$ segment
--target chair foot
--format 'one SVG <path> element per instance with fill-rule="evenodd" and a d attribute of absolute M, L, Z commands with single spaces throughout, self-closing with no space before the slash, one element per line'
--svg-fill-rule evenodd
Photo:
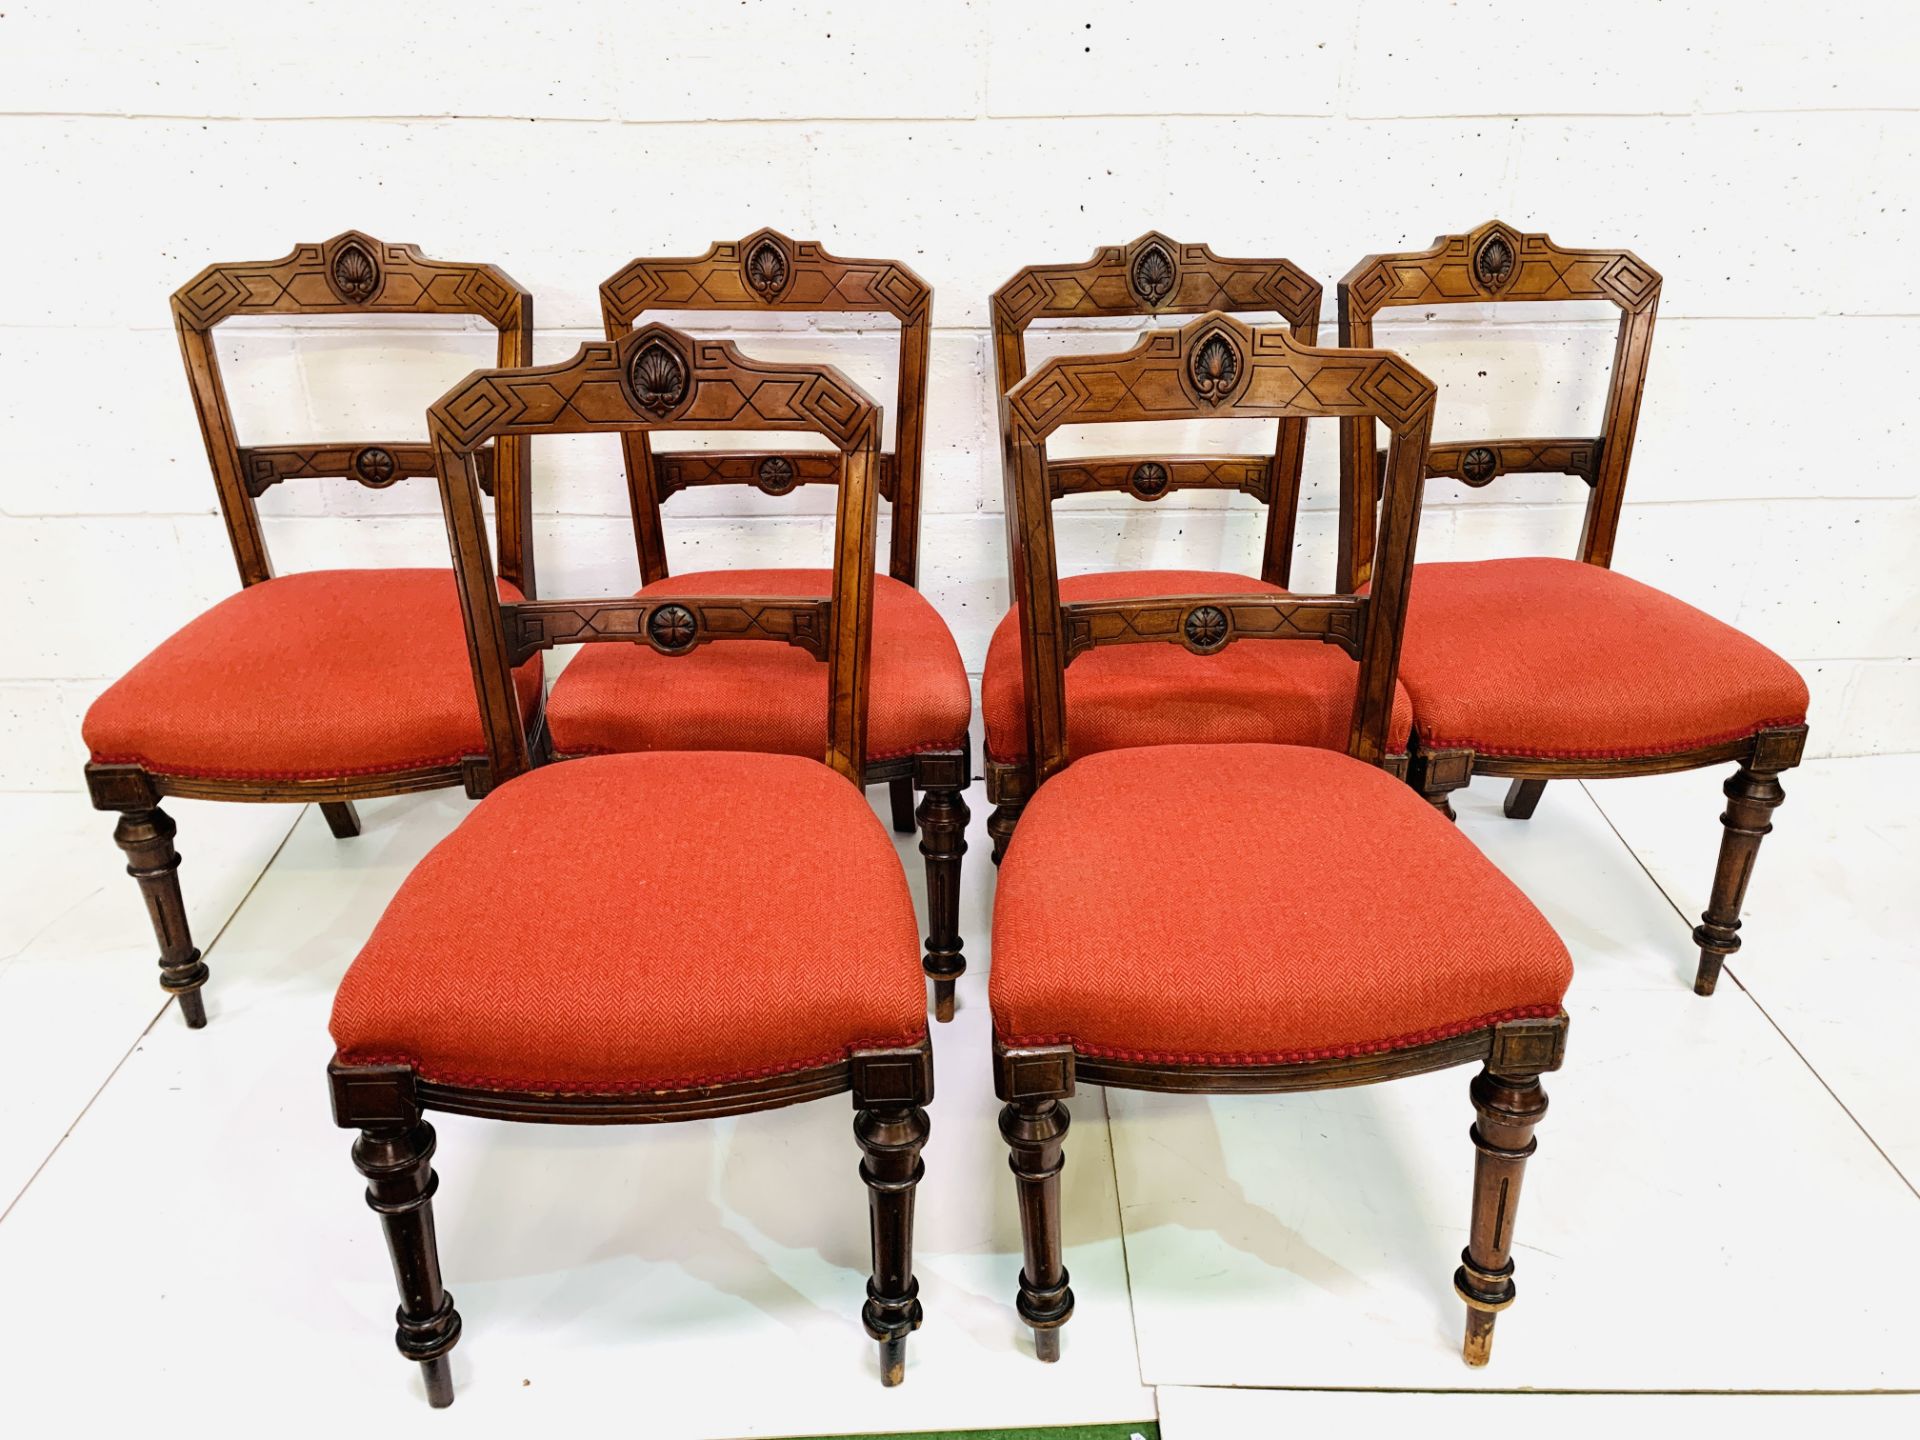
<path fill-rule="evenodd" d="M 351 839 L 361 834 L 361 823 L 353 803 L 348 801 L 322 802 L 321 810 L 332 834 L 336 839 Z"/>
<path fill-rule="evenodd" d="M 911 777 L 898 777 L 889 781 L 889 790 L 892 828 L 899 834 L 913 834 L 915 829 L 914 800 L 914 789 Z"/>
<path fill-rule="evenodd" d="M 1724 830 L 1708 906 L 1692 935 L 1701 952 L 1693 990 L 1702 997 L 1714 994 L 1724 961 L 1740 949 L 1741 910 L 1762 839 L 1772 831 L 1771 814 L 1784 800 L 1786 794 L 1779 783 L 1777 771 L 1757 771 L 1743 764 L 1722 788 L 1728 803 L 1721 817 Z"/>
<path fill-rule="evenodd" d="M 1486 1365 L 1490 1359 L 1495 1312 L 1469 1308 L 1467 1315 L 1466 1328 L 1462 1353 L 1466 1364 L 1477 1368 Z"/>
<path fill-rule="evenodd" d="M 905 1335 L 886 1337 L 879 1341 L 880 1371 L 883 1386 L 890 1387 L 898 1386 L 904 1379 L 907 1339 Z"/>
<path fill-rule="evenodd" d="M 174 820 L 157 806 L 150 809 L 123 812 L 114 831 L 114 840 L 128 858 L 127 871 L 139 884 L 160 948 L 161 988 L 179 1000 L 181 1013 L 190 1029 L 204 1028 L 207 1019 L 201 991 L 210 974 L 191 938 L 178 877 L 180 859 L 172 842 L 177 829 Z"/>
<path fill-rule="evenodd" d="M 925 789 L 918 814 L 921 853 L 925 858 L 929 916 L 923 967 L 934 983 L 935 1019 L 944 1022 L 952 1020 L 955 1008 L 955 983 L 966 967 L 959 927 L 961 867 L 967 848 L 965 829 L 971 814 L 958 788 L 932 787 Z"/>
<path fill-rule="evenodd" d="M 445 1408 L 453 1404 L 454 1392 L 449 1358 L 443 1355 L 421 1362 L 421 1368 L 430 1407 L 438 1409 Z"/>
<path fill-rule="evenodd" d="M 1519 820 L 1531 819 L 1547 781 L 1539 778 L 1514 780 L 1505 798 L 1503 810 L 1507 818 Z"/>
<path fill-rule="evenodd" d="M 1059 1328 L 1036 1329 L 1033 1332 L 1036 1358 L 1044 1363 L 1054 1363 L 1058 1361 L 1061 1349 Z"/>

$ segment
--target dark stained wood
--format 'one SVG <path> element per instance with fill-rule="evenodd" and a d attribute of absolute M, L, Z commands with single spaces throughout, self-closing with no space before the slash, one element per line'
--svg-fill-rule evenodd
<path fill-rule="evenodd" d="M 911 777 L 895 777 L 888 781 L 892 828 L 899 834 L 912 834 L 915 830 L 914 786 Z"/>
<path fill-rule="evenodd" d="M 1470 1092 L 1478 1120 L 1470 1131 L 1476 1154 L 1469 1240 L 1454 1278 L 1455 1291 L 1468 1307 L 1462 1358 L 1471 1366 L 1484 1366 L 1490 1358 L 1493 1328 L 1498 1314 L 1512 1304 L 1516 1296 L 1511 1255 L 1515 1222 L 1525 1165 L 1537 1146 L 1532 1133 L 1548 1106 L 1537 1072 L 1498 1073 L 1491 1063 L 1472 1081 Z"/>
<path fill-rule="evenodd" d="M 895 403 L 895 449 L 880 460 L 879 490 L 892 504 L 888 573 L 907 584 L 916 584 L 930 341 L 931 288 L 899 261 L 835 257 L 816 242 L 795 241 L 775 230 L 762 229 L 737 242 L 716 242 L 700 257 L 636 258 L 599 287 L 606 338 L 615 342 L 650 313 L 674 311 L 821 313 L 889 313 L 900 321 L 899 380 Z M 632 431 L 622 436 L 642 577 L 650 584 L 668 575 L 659 502 L 689 484 L 746 483 L 778 495 L 802 483 L 834 483 L 820 456 L 762 452 L 664 456 L 652 452 L 648 431 Z"/>
<path fill-rule="evenodd" d="M 1021 1218 L 1023 1263 L 1015 1305 L 1022 1319 L 1033 1331 L 1036 1357 L 1045 1363 L 1059 1360 L 1061 1327 L 1072 1317 L 1074 1298 L 1064 1264 L 1061 1225 L 1060 1177 L 1064 1166 L 1064 1141 L 1070 1125 L 1070 1114 L 1059 1097 L 1011 1100 L 1001 1109 L 1000 1130 L 1009 1146 Z"/>
<path fill-rule="evenodd" d="M 1206 244 L 1183 244 L 1151 231 L 1128 245 L 1101 247 L 1088 262 L 1030 266 L 1019 271 L 994 294 L 992 304 L 997 393 L 1004 394 L 1027 375 L 1026 331 L 1038 321 L 1109 317 L 1275 312 L 1308 346 L 1317 343 L 1322 291 L 1316 280 L 1289 260 L 1220 258 Z M 1255 496 L 1269 506 L 1262 574 L 1271 584 L 1288 584 L 1304 453 L 1305 425 L 1297 418 L 1282 418 L 1273 455 L 1224 457 L 1146 456 L 1050 463 L 1047 472 L 1052 495 L 1114 490 L 1149 502 L 1181 489 L 1235 489 Z"/>
<path fill-rule="evenodd" d="M 1372 344 L 1374 316 L 1389 307 L 1416 306 L 1428 312 L 1453 302 L 1594 300 L 1611 302 L 1621 313 L 1600 434 L 1591 438 L 1459 440 L 1430 448 L 1426 473 L 1478 486 L 1508 473 L 1555 472 L 1577 475 L 1590 486 L 1578 558 L 1602 568 L 1611 565 L 1659 300 L 1661 276 L 1628 250 L 1572 250 L 1493 220 L 1465 234 L 1439 237 L 1428 250 L 1412 254 L 1369 256 L 1347 274 L 1337 289 L 1341 343 Z M 1727 787 L 1730 803 L 1711 904 L 1693 936 L 1701 951 L 1694 990 L 1711 995 L 1725 957 L 1738 948 L 1738 913 L 1759 841 L 1770 829 L 1764 817 L 1780 800 L 1758 800 L 1750 777 L 1768 776 L 1777 797 L 1777 774 L 1799 762 L 1806 735 L 1805 725 L 1776 727 L 1680 753 L 1633 754 L 1604 732 L 1591 736 L 1591 758 L 1490 756 L 1466 750 L 1431 751 L 1419 744 L 1417 715 L 1411 774 L 1424 796 L 1451 819 L 1450 793 L 1479 773 L 1513 778 L 1504 810 L 1511 819 L 1530 818 L 1546 780 L 1611 778 L 1669 773 L 1732 761 L 1741 767 Z M 1379 471 L 1371 421 L 1342 422 L 1339 583 L 1363 583 L 1371 565 Z"/>
<path fill-rule="evenodd" d="M 495 784 L 527 770 L 532 760 L 511 677 L 515 645 L 555 643 L 547 627 L 558 618 L 568 643 L 645 641 L 663 654 L 687 654 L 703 638 L 794 638 L 806 625 L 825 625 L 830 694 L 826 762 L 857 784 L 863 775 L 872 620 L 879 408 L 832 367 L 754 362 L 726 342 L 694 339 L 664 326 L 648 324 L 613 341 L 584 344 L 572 359 L 557 365 L 475 372 L 428 411 Z M 840 454 L 833 593 L 828 601 L 779 601 L 780 620 L 752 610 L 758 597 L 703 601 L 564 600 L 524 606 L 502 601 L 493 582 L 473 457 L 483 444 L 507 436 L 578 433 L 638 433 L 687 428 L 812 432 L 826 438 Z M 742 618 L 742 624 L 705 628 L 710 607 Z M 522 613 L 539 619 L 522 627 Z"/>
<path fill-rule="evenodd" d="M 962 859 L 967 849 L 965 830 L 970 817 L 961 786 L 949 784 L 927 788 L 919 808 L 920 850 L 925 859 L 928 884 L 929 932 L 926 938 L 923 967 L 933 982 L 935 1019 L 943 1023 L 952 1020 L 956 1006 L 956 983 L 966 968 L 958 926 L 959 898 Z"/>
<path fill-rule="evenodd" d="M 123 810 L 113 837 L 128 859 L 128 873 L 137 881 L 160 947 L 161 987 L 178 1000 L 182 1015 L 190 1028 L 204 1028 L 206 1019 L 202 989 L 210 973 L 192 941 L 178 878 L 179 858 L 172 842 L 177 829 L 174 820 L 156 805 L 150 808 Z"/>
<path fill-rule="evenodd" d="M 489 321 L 498 331 L 497 354 L 502 365 L 524 364 L 532 355 L 532 296 L 493 265 L 432 260 L 411 245 L 381 242 L 356 230 L 321 243 L 300 245 L 280 260 L 216 264 L 204 270 L 171 297 L 172 315 L 241 585 L 255 585 L 274 575 L 255 499 L 277 482 L 308 478 L 348 479 L 375 489 L 434 472 L 432 450 L 424 444 L 371 440 L 291 446 L 244 447 L 240 442 L 218 362 L 213 331 L 233 316 L 368 314 L 467 314 Z M 360 831 L 353 800 L 474 783 L 478 756 L 454 763 L 392 772 L 286 781 L 158 775 L 131 765 L 87 765 L 87 784 L 96 809 L 123 811 L 137 832 L 163 820 L 171 866 L 173 823 L 154 808 L 162 795 L 238 802 L 319 802 L 333 835 L 344 840 Z M 502 575 L 531 597 L 535 592 L 531 542 L 530 452 L 517 436 L 489 449 L 475 463 L 496 503 Z M 173 912 L 164 921 L 149 881 L 142 881 L 162 949 L 163 987 L 180 996 L 182 1014 L 194 1029 L 204 1025 L 204 964 L 190 987 L 178 957 L 191 947 L 171 868 L 164 883 Z"/>
<path fill-rule="evenodd" d="M 431 1167 L 435 1133 L 421 1116 L 429 1110 L 517 1122 L 588 1125 L 669 1123 L 764 1111 L 839 1094 L 852 1094 L 863 1178 L 868 1188 L 874 1269 L 861 1319 L 880 1347 L 883 1384 L 897 1385 L 904 1376 L 906 1339 L 923 1319 L 912 1262 L 913 1194 L 924 1172 L 920 1155 L 930 1129 L 924 1106 L 934 1097 L 931 1042 L 903 1048 L 855 1050 L 839 1060 L 798 1071 L 689 1089 L 609 1095 L 486 1091 L 426 1081 L 405 1064 L 328 1067 L 335 1123 L 362 1132 L 354 1147 L 354 1161 L 369 1181 L 368 1201 L 382 1217 L 402 1298 L 397 1344 L 405 1358 L 421 1362 L 433 1406 L 451 1403 L 451 1375 L 444 1358 L 460 1337 L 460 1318 L 442 1284 L 430 1202 L 439 1182 Z"/>

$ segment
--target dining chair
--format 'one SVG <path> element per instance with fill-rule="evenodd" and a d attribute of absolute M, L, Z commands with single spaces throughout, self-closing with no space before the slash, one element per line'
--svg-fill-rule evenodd
<path fill-rule="evenodd" d="M 1074 1302 L 1062 1250 L 1060 1185 L 1071 1098 L 1078 1084 L 1174 1093 L 1237 1094 L 1315 1090 L 1371 1083 L 1475 1062 L 1476 1162 L 1468 1237 L 1454 1285 L 1468 1309 L 1464 1356 L 1472 1365 L 1487 1362 L 1495 1316 L 1514 1300 L 1513 1229 L 1521 1178 L 1546 1101 L 1539 1079 L 1563 1060 L 1570 957 L 1545 919 L 1483 855 L 1383 764 L 1389 756 L 1401 624 L 1411 573 L 1435 386 L 1392 352 L 1308 347 L 1280 328 L 1252 328 L 1218 312 L 1144 337 L 1126 354 L 1052 358 L 1002 397 L 1007 499 L 1036 790 L 999 870 L 989 977 L 995 1083 L 1021 1217 L 1024 1262 L 1015 1303 L 1042 1360 L 1054 1360 Z M 1063 425 L 1210 416 L 1299 418 L 1373 416 L 1390 430 L 1384 510 L 1370 593 L 1300 596 L 1234 591 L 1067 600 L 1058 581 L 1045 438 Z M 1237 647 L 1313 641 L 1350 655 L 1355 691 L 1344 752 L 1316 745 L 1171 743 L 1077 755 L 1069 743 L 1068 675 L 1105 646 L 1173 646 L 1204 662 Z"/>
<path fill-rule="evenodd" d="M 1074 753 L 1195 740 L 1344 745 L 1352 665 L 1334 652 L 1303 654 L 1294 647 L 1248 647 L 1204 664 L 1179 649 L 1153 648 L 1091 655 L 1069 676 L 1066 700 Z M 1231 259 L 1152 231 L 1126 246 L 1101 247 L 1088 262 L 1023 268 L 993 295 L 992 310 L 998 389 L 1003 394 L 1027 374 L 1026 335 L 1040 321 L 1135 316 L 1278 313 L 1295 335 L 1309 345 L 1317 342 L 1322 288 L 1304 271 L 1286 259 Z M 1235 491 L 1267 506 L 1265 542 L 1260 576 L 1195 569 L 1089 573 L 1061 579 L 1062 599 L 1078 602 L 1160 594 L 1210 593 L 1284 594 L 1289 579 L 1306 432 L 1303 418 L 1279 419 L 1271 455 L 1138 455 L 1047 460 L 1050 495 L 1104 494 L 1152 504 L 1179 490 Z M 1033 786 L 1016 612 L 1008 611 L 992 636 L 981 685 L 993 859 L 998 864 Z M 1412 709 L 1402 703 L 1393 738 L 1396 756 L 1403 754 Z"/>
<path fill-rule="evenodd" d="M 932 1086 L 931 1056 L 913 902 L 892 841 L 862 796 L 874 586 L 878 407 L 830 367 L 751 361 L 730 345 L 650 325 L 610 342 L 587 343 L 564 364 L 474 372 L 428 412 L 494 790 L 411 872 L 343 979 L 332 1016 L 331 1096 L 337 1124 L 361 1131 L 352 1151 L 386 1235 L 401 1296 L 396 1341 L 403 1357 L 421 1364 L 430 1403 L 452 1403 L 451 1351 L 462 1322 L 443 1283 L 433 1218 L 435 1136 L 426 1111 L 530 1123 L 600 1125 L 674 1122 L 768 1110 L 851 1091 L 870 1211 L 873 1271 L 862 1316 L 889 1386 L 903 1379 L 907 1336 L 922 1322 L 910 1244 Z M 695 417 L 715 426 L 821 434 L 835 447 L 838 491 L 832 585 L 828 596 L 514 600 L 494 588 L 479 490 L 483 446 L 514 436 L 658 431 Z M 654 749 L 532 767 L 516 668 L 552 645 L 642 646 L 677 663 L 711 643 L 736 640 L 794 649 L 826 673 L 822 755 Z"/>
<path fill-rule="evenodd" d="M 1603 301 L 1619 311 L 1611 374 L 1598 436 L 1453 440 L 1429 448 L 1427 475 L 1480 487 L 1508 474 L 1551 473 L 1578 477 L 1588 488 L 1578 559 L 1523 557 L 1419 565 L 1409 601 L 1401 677 L 1414 705 L 1413 780 L 1436 807 L 1453 815 L 1448 795 L 1477 773 L 1513 778 L 1503 809 L 1511 819 L 1531 818 L 1548 778 L 1585 780 L 1658 774 L 1732 762 L 1720 851 L 1707 909 L 1692 937 L 1699 948 L 1695 993 L 1712 994 L 1725 959 L 1740 949 L 1740 912 L 1760 843 L 1785 795 L 1777 777 L 1803 758 L 1808 690 L 1794 666 L 1731 626 L 1612 568 L 1631 451 L 1642 400 L 1662 277 L 1629 250 L 1568 249 L 1495 220 L 1464 234 L 1439 237 L 1425 252 L 1368 256 L 1337 287 L 1341 344 L 1370 346 L 1376 314 L 1413 305 L 1429 314 L 1451 304 Z M 1342 424 L 1340 584 L 1365 585 L 1378 500 L 1378 457 L 1370 419 L 1357 417 Z"/>
<path fill-rule="evenodd" d="M 917 588 L 932 291 L 898 261 L 837 258 L 819 245 L 763 229 L 738 242 L 718 242 L 699 258 L 637 258 L 600 287 L 606 338 L 615 341 L 658 312 L 750 312 L 799 316 L 885 312 L 899 320 L 894 449 L 881 452 L 877 485 L 891 505 L 888 573 L 875 579 L 871 725 L 864 781 L 889 785 L 894 827 L 903 834 L 915 830 L 914 789 L 922 793 L 918 819 L 927 880 L 929 917 L 924 960 L 938 1020 L 951 1020 L 965 960 L 959 926 L 959 888 L 969 810 L 971 693 L 960 653 L 944 620 Z M 567 756 L 689 746 L 810 754 L 820 750 L 823 675 L 803 656 L 762 646 L 719 644 L 672 666 L 647 650 L 615 649 L 583 654 L 556 679 L 547 712 L 556 749 Z M 661 503 L 689 487 L 746 486 L 780 497 L 803 485 L 836 483 L 835 459 L 817 450 L 656 450 L 651 430 L 621 437 L 644 597 L 740 594 L 825 595 L 831 576 L 823 569 L 735 568 L 669 575 Z"/>
<path fill-rule="evenodd" d="M 242 588 L 165 640 L 95 701 L 83 721 L 88 791 L 95 808 L 120 812 L 115 837 L 143 894 L 161 950 L 161 983 L 191 1028 L 204 1026 L 207 968 L 192 940 L 178 877 L 175 821 L 159 805 L 164 796 L 252 802 L 317 802 L 337 839 L 359 834 L 355 800 L 460 785 L 475 795 L 486 785 L 486 762 L 452 573 L 444 569 L 337 569 L 275 576 L 256 500 L 276 484 L 348 479 L 375 491 L 434 473 L 427 443 L 378 440 L 252 446 L 239 439 L 215 347 L 215 327 L 234 317 L 412 314 L 476 316 L 496 328 L 498 363 L 511 366 L 531 359 L 532 297 L 494 265 L 430 260 L 416 248 L 348 231 L 273 261 L 211 265 L 171 297 L 175 325 Z M 519 437 L 504 437 L 476 460 L 480 483 L 496 501 L 501 594 L 516 600 L 534 595 L 528 452 Z M 541 746 L 541 673 L 537 656 L 515 672 L 532 746 Z"/>

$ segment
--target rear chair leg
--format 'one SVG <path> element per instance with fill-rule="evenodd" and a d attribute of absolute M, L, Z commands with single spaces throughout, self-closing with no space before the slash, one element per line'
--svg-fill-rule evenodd
<path fill-rule="evenodd" d="M 1776 772 L 1756 771 L 1743 764 L 1722 787 L 1729 803 L 1721 818 L 1724 831 L 1708 906 L 1693 936 L 1701 951 L 1694 989 L 1702 997 L 1713 994 L 1725 959 L 1739 950 L 1740 913 L 1761 840 L 1772 830 L 1770 815 L 1786 798 Z"/>
<path fill-rule="evenodd" d="M 872 1269 L 861 1319 L 867 1331 L 879 1345 L 882 1383 L 894 1387 L 904 1379 L 907 1338 L 922 1322 L 923 1314 L 911 1260 L 915 1190 L 925 1171 L 920 1154 L 930 1130 L 927 1112 L 917 1104 L 893 1103 L 858 1109 L 853 1130 L 863 1153 L 859 1174 L 869 1189 Z"/>
<path fill-rule="evenodd" d="M 966 971 L 959 926 L 961 864 L 967 848 L 965 830 L 971 814 L 959 790 L 950 788 L 927 788 L 918 815 L 922 838 L 919 847 L 925 858 L 930 926 L 922 968 L 934 983 L 934 1015 L 939 1022 L 950 1022 L 955 1014 L 957 978 Z"/>
<path fill-rule="evenodd" d="M 1525 820 L 1532 817 L 1547 781 L 1542 778 L 1515 779 L 1509 788 L 1503 807 L 1505 815 L 1510 819 Z"/>
<path fill-rule="evenodd" d="M 343 840 L 357 837 L 361 832 L 361 823 L 353 803 L 349 801 L 322 802 L 321 809 L 334 838 Z"/>
<path fill-rule="evenodd" d="M 1469 1308 L 1462 1354 L 1468 1365 L 1478 1367 L 1489 1362 L 1495 1319 L 1515 1298 L 1511 1252 L 1514 1221 L 1526 1162 L 1537 1147 L 1532 1131 L 1547 1109 L 1547 1099 L 1536 1074 L 1517 1078 L 1498 1075 L 1486 1068 L 1471 1082 L 1470 1093 L 1478 1118 L 1470 1133 L 1476 1152 L 1470 1238 L 1454 1278 L 1455 1290 Z"/>
<path fill-rule="evenodd" d="M 412 1123 L 363 1129 L 352 1150 L 354 1164 L 368 1181 L 367 1203 L 382 1219 L 401 1299 L 397 1314 L 396 1343 L 403 1357 L 420 1364 L 431 1407 L 448 1407 L 454 1399 L 449 1353 L 460 1338 L 461 1320 L 450 1295 L 443 1289 L 431 1201 L 438 1182 L 430 1165 L 437 1141 L 432 1126 L 418 1117 Z"/>
<path fill-rule="evenodd" d="M 1010 1148 L 1010 1167 L 1014 1173 L 1021 1218 L 1024 1262 L 1015 1306 L 1021 1317 L 1033 1330 L 1036 1357 L 1045 1363 L 1059 1360 L 1061 1328 L 1072 1315 L 1074 1299 L 1064 1265 L 1061 1237 L 1060 1175 L 1064 1165 L 1063 1143 L 1071 1120 L 1065 1105 L 1053 1098 L 1009 1102 L 1000 1113 L 1000 1129 Z"/>
<path fill-rule="evenodd" d="M 892 826 L 895 832 L 903 835 L 913 833 L 915 828 L 914 801 L 914 789 L 911 777 L 898 777 L 889 781 Z"/>
<path fill-rule="evenodd" d="M 181 1012 L 189 1028 L 204 1028 L 206 1016 L 201 990 L 210 974 L 192 942 L 177 874 L 180 860 L 172 842 L 177 828 L 172 818 L 157 807 L 123 812 L 115 830 L 115 841 L 129 859 L 128 872 L 139 884 L 160 948 L 161 988 L 178 999 Z"/>
<path fill-rule="evenodd" d="M 1003 801 L 990 814 L 986 826 L 992 840 L 991 861 L 997 867 L 1001 862 L 1024 808 L 1024 802 Z"/>

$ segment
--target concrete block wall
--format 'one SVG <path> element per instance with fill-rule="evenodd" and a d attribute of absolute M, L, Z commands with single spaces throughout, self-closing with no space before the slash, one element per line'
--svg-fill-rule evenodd
<path fill-rule="evenodd" d="M 535 292 L 542 363 L 598 336 L 597 283 L 635 254 L 690 254 L 768 224 L 846 254 L 903 258 L 936 288 L 922 582 L 978 670 L 1007 593 L 986 300 L 1020 264 L 1078 259 L 1152 228 L 1235 255 L 1287 254 L 1329 286 L 1364 253 L 1417 246 L 1495 215 L 1568 244 L 1625 244 L 1667 281 L 1616 564 L 1743 627 L 1800 664 L 1814 690 L 1814 754 L 1920 749 L 1920 474 L 1912 459 L 1920 375 L 1918 8 L 1909 3 L 1618 0 L 1596 11 L 1495 0 L 1322 0 L 1314 5 L 1055 4 L 1042 0 L 412 5 L 211 0 L 192 8 L 13 0 L 0 15 L 0 167 L 12 220 L 0 230 L 0 379 L 7 474 L 1 486 L 0 788 L 77 788 L 80 714 L 108 680 L 236 583 L 166 309 L 169 292 L 210 261 L 270 257 L 351 226 L 449 258 L 493 259 Z M 246 440 L 423 437 L 423 406 L 491 354 L 488 334 L 462 325 L 380 322 L 226 326 L 221 349 Z M 1443 385 L 1437 435 L 1593 432 L 1613 322 L 1599 307 L 1447 317 L 1400 311 L 1379 332 Z M 536 446 L 539 563 L 546 593 L 623 593 L 637 582 L 615 440 L 585 436 Z M 278 486 L 261 502 L 279 569 L 446 561 L 432 487 Z M 1215 495 L 1144 506 L 1079 497 L 1060 506 L 1063 565 L 1256 565 L 1262 521 L 1251 500 Z M 815 488 L 776 501 L 744 490 L 681 494 L 667 510 L 674 568 L 825 560 L 829 497 Z M 1584 487 L 1559 477 L 1517 477 L 1480 491 L 1432 486 L 1421 558 L 1573 551 Z M 872 316 L 798 327 L 733 316 L 725 325 L 750 351 L 833 359 L 877 396 L 892 394 L 892 322 Z M 1331 577 L 1335 436 L 1312 426 L 1297 585 Z M 1179 425 L 1151 443 L 1227 451 L 1260 441 L 1257 428 Z M 1033 354 L 1131 344 L 1132 326 L 1043 333 Z M 1141 437 L 1063 436 L 1110 450 Z"/>

